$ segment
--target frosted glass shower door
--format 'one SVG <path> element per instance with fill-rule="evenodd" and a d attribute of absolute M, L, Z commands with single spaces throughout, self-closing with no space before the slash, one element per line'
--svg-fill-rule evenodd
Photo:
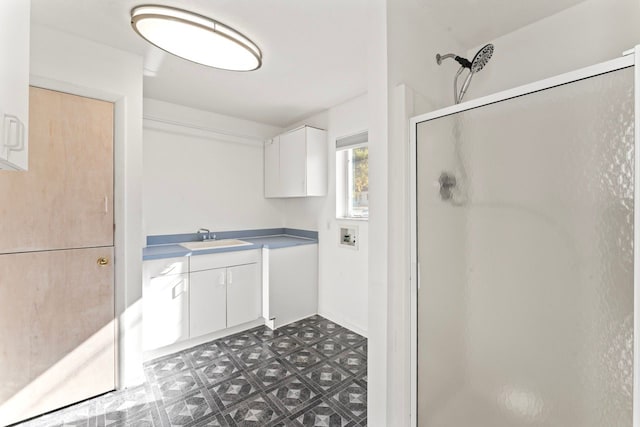
<path fill-rule="evenodd" d="M 417 409 L 419 427 L 517 427 L 521 426 L 622 427 L 632 426 L 633 321 L 634 69 L 620 70 L 417 124 L 417 249 L 420 278 L 418 297 Z"/>

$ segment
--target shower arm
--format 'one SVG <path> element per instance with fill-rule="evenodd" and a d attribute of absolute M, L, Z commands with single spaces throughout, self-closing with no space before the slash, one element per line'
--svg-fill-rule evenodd
<path fill-rule="evenodd" d="M 472 64 L 468 59 L 464 58 L 452 53 L 443 55 L 438 54 L 436 55 L 437 65 L 441 65 L 443 60 L 451 58 L 458 62 L 462 67 L 471 69 Z"/>
<path fill-rule="evenodd" d="M 454 54 L 448 54 L 442 55 L 438 54 L 437 56 L 436 54 L 436 58 L 438 65 L 441 65 L 443 59 L 454 58 L 457 56 Z"/>

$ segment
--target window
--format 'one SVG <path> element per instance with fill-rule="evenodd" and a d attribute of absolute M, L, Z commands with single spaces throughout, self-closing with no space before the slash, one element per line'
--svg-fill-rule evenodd
<path fill-rule="evenodd" d="M 368 132 L 359 134 L 339 139 L 336 143 L 336 173 L 337 217 L 355 219 L 368 219 Z"/>

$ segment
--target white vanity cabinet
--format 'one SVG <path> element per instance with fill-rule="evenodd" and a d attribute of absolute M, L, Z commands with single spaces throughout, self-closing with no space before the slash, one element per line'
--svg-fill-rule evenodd
<path fill-rule="evenodd" d="M 269 326 L 273 329 L 318 313 L 318 244 L 309 244 L 275 249 L 263 249 L 263 265 L 264 301 L 263 312 Z"/>
<path fill-rule="evenodd" d="M 190 333 L 190 338 L 197 337 L 252 321 L 261 317 L 262 289 L 260 270 L 260 250 L 255 250 L 196 256 L 191 257 L 190 280 L 190 311 L 189 315 Z"/>
<path fill-rule="evenodd" d="M 226 318 L 226 312 L 227 308 L 226 299 L 226 268 L 218 268 L 214 269 L 194 272 L 190 273 L 190 285 L 191 283 L 189 322 L 190 328 L 190 337 L 196 337 L 227 328 Z"/>
<path fill-rule="evenodd" d="M 326 131 L 308 126 L 304 126 L 277 136 L 270 140 L 265 142 L 264 153 L 264 193 L 266 198 L 276 198 L 325 196 L 327 192 L 327 146 Z"/>
<path fill-rule="evenodd" d="M 30 0 L 0 0 L 0 170 L 27 170 L 28 165 L 29 90 L 30 12 Z"/>
<path fill-rule="evenodd" d="M 262 286 L 260 278 L 260 270 L 257 263 L 242 265 L 227 268 L 227 327 L 233 327 L 256 319 L 262 317 L 261 304 L 261 298 Z"/>
<path fill-rule="evenodd" d="M 184 341 L 180 346 L 197 344 L 197 338 L 260 319 L 262 318 L 262 303 L 261 250 L 245 250 L 229 252 L 145 261 L 143 267 L 143 349 L 149 352 Z"/>
<path fill-rule="evenodd" d="M 187 339 L 189 335 L 189 324 L 187 315 L 189 310 L 189 300 L 188 296 L 189 288 L 188 258 L 182 257 L 147 261 L 143 262 L 143 350 L 150 350 L 162 347 Z"/>

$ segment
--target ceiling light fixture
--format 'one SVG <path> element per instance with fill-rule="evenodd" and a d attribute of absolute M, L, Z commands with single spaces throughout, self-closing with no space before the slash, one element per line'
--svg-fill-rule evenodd
<path fill-rule="evenodd" d="M 262 64 L 262 54 L 256 44 L 237 31 L 221 23 L 209 18 L 183 10 L 169 7 L 153 5 L 144 5 L 133 8 L 131 12 L 131 24 L 134 30 L 142 37 L 155 46 L 172 54 L 196 63 L 220 69 L 236 71 L 250 71 L 258 69 Z"/>

